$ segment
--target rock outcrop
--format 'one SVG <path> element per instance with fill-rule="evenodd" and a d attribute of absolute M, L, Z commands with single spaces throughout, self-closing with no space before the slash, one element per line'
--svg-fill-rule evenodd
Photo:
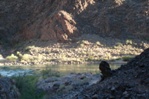
<path fill-rule="evenodd" d="M 0 78 L 0 99 L 19 99 L 20 94 L 19 93 L 19 92 L 15 85 L 14 81 L 8 78 L 2 78 L 4 77 Z"/>
<path fill-rule="evenodd" d="M 105 61 L 101 61 L 101 63 L 99 65 L 99 70 L 101 71 L 102 75 L 102 80 L 103 80 L 111 76 L 112 76 L 112 71 L 109 64 Z"/>
<path fill-rule="evenodd" d="M 138 36 L 139 37 L 148 37 L 149 35 L 148 33 L 149 29 L 148 25 L 149 23 L 149 12 L 148 8 L 149 2 L 148 0 L 141 0 L 137 1 L 133 0 L 80 0 L 41 0 L 43 1 L 35 0 L 12 0 L 14 1 L 8 0 L 0 0 L 0 16 L 1 14 L 0 23 L 0 39 L 6 42 L 11 41 L 11 43 L 16 43 L 20 40 L 34 39 L 34 38 L 43 40 L 47 40 L 66 41 L 70 39 L 83 33 L 96 33 L 103 36 L 124 37 Z"/>
<path fill-rule="evenodd" d="M 87 88 L 77 95 L 70 99 L 105 99 L 109 98 L 116 99 L 148 99 L 149 95 L 149 81 L 148 76 L 149 78 L 149 71 L 148 73 L 149 67 L 149 48 L 147 49 L 139 55 L 137 56 L 125 65 L 121 66 L 122 67 L 117 70 L 116 70 L 112 76 L 113 77 L 108 78 L 104 80 L 103 81 L 91 86 L 92 87 Z"/>

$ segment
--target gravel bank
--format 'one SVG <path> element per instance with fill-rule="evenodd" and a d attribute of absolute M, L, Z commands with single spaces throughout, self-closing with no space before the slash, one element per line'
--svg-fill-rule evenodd
<path fill-rule="evenodd" d="M 149 42 L 140 40 L 138 39 L 117 39 L 109 37 L 103 38 L 105 37 L 100 37 L 97 35 L 93 35 L 85 34 L 87 35 L 82 35 L 80 38 L 71 40 L 67 42 L 63 43 L 57 43 L 59 42 L 33 40 L 26 42 L 21 43 L 16 46 L 5 58 L 6 60 L 1 62 L 1 65 L 31 65 L 44 64 L 42 65 L 51 64 L 76 64 L 93 63 L 98 62 L 101 60 L 108 60 L 127 59 L 139 54 L 144 49 L 149 47 Z M 9 56 L 14 56 L 18 58 L 12 59 L 7 57 Z"/>

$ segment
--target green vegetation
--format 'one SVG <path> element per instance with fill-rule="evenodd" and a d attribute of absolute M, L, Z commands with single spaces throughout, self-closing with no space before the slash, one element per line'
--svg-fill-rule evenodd
<path fill-rule="evenodd" d="M 46 70 L 42 70 L 41 73 L 42 76 L 45 80 L 45 78 L 53 76 L 58 77 L 60 76 L 59 72 L 53 71 L 50 69 L 44 69 Z"/>
<path fill-rule="evenodd" d="M 22 54 L 21 61 L 30 61 L 32 57 L 30 54 L 24 54 L 23 56 Z"/>
<path fill-rule="evenodd" d="M 25 76 L 13 77 L 13 78 L 16 82 L 16 87 L 18 88 L 21 95 L 20 99 L 43 99 L 44 95 L 44 92 L 38 92 L 35 85 L 36 85 L 36 83 L 39 77 L 35 75 L 31 75 L 29 76 Z"/>
<path fill-rule="evenodd" d="M 96 60 L 95 59 L 95 57 L 91 55 L 89 55 L 87 60 L 90 61 Z"/>
<path fill-rule="evenodd" d="M 110 60 L 112 57 L 111 53 L 105 53 L 105 58 L 106 60 Z"/>
<path fill-rule="evenodd" d="M 42 61 L 43 56 L 41 55 L 36 56 L 32 57 L 33 59 L 32 60 Z"/>
<path fill-rule="evenodd" d="M 87 45 L 90 45 L 90 42 L 86 40 L 82 40 L 82 41 L 77 42 L 79 46 L 77 47 L 83 47 Z"/>
<path fill-rule="evenodd" d="M 86 40 L 82 40 L 81 43 L 81 44 L 88 45 L 90 44 L 90 42 Z"/>
<path fill-rule="evenodd" d="M 98 40 L 95 44 L 98 46 L 103 46 Z"/>
<path fill-rule="evenodd" d="M 6 57 L 6 59 L 10 61 L 14 61 L 18 60 L 18 57 L 13 54 L 11 54 L 11 55 Z"/>
<path fill-rule="evenodd" d="M 122 46 L 123 46 L 123 44 L 119 42 L 115 44 L 116 45 L 112 47 L 115 49 L 116 49 Z"/>
<path fill-rule="evenodd" d="M 133 44 L 132 40 L 126 40 L 126 44 L 131 45 Z"/>
<path fill-rule="evenodd" d="M 28 46 L 24 49 L 27 53 L 28 52 L 36 47 L 34 46 Z"/>
<path fill-rule="evenodd" d="M 45 92 L 37 90 L 36 86 L 36 82 L 37 83 L 39 78 L 42 76 L 43 79 L 44 77 L 44 79 L 48 77 L 56 76 L 57 77 L 61 75 L 57 72 L 50 70 L 52 69 L 47 69 L 45 70 L 44 70 L 39 73 L 37 73 L 33 75 L 27 75 L 15 77 L 12 77 L 12 79 L 14 79 L 16 83 L 16 87 L 18 88 L 21 95 L 20 99 L 44 99 L 45 95 Z"/>
<path fill-rule="evenodd" d="M 22 56 L 21 52 L 17 51 L 16 54 L 20 60 L 22 57 Z"/>
<path fill-rule="evenodd" d="M 123 56 L 122 59 L 124 61 L 129 61 L 133 58 L 135 57 L 132 56 Z"/>
<path fill-rule="evenodd" d="M 115 59 L 110 60 L 110 61 L 114 61 L 118 60 L 127 61 L 125 62 L 129 61 L 135 57 L 132 55 L 128 55 L 126 56 L 122 56 Z"/>

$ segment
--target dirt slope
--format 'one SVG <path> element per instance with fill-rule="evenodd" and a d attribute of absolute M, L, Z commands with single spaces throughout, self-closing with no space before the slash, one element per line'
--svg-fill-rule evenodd
<path fill-rule="evenodd" d="M 51 40 L 64 41 L 68 40 L 73 37 L 77 36 L 83 33 L 96 33 L 103 36 L 107 36 L 120 37 L 124 38 L 137 36 L 138 37 L 145 37 L 149 36 L 148 31 L 149 33 L 149 26 L 148 28 L 149 22 L 149 0 L 141 0 L 137 1 L 133 0 L 112 0 L 114 1 L 108 0 L 59 0 L 25 0 L 27 1 L 21 0 L 1 0 L 0 3 L 0 40 L 6 42 L 11 41 L 11 43 L 15 43 L 20 40 L 24 40 L 37 38 L 43 40 Z"/>

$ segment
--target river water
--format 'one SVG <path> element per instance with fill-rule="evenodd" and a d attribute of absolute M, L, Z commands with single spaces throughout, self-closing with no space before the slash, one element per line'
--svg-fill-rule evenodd
<path fill-rule="evenodd" d="M 52 71 L 54 71 L 58 72 L 62 75 L 68 74 L 71 73 L 83 73 L 87 72 L 94 73 L 99 73 L 98 64 L 84 64 L 82 65 L 46 65 L 42 66 L 44 65 L 32 66 L 1 66 L 0 69 L 0 75 L 9 77 L 14 76 L 32 75 L 36 72 L 44 70 L 49 69 Z M 116 69 L 120 67 L 121 63 L 114 63 L 110 64 L 111 69 Z"/>

